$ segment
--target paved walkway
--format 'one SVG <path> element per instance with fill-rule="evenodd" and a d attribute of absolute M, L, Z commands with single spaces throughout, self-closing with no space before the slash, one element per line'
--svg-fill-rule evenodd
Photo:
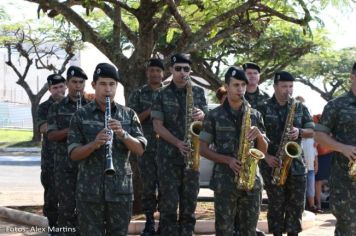
<path fill-rule="evenodd" d="M 39 177 L 40 175 L 40 167 L 38 163 L 27 165 L 21 164 L 21 165 L 6 163 L 7 160 L 0 160 L 0 206 L 24 206 L 43 205 L 43 189 L 41 185 Z M 334 231 L 335 219 L 331 214 L 320 214 L 316 216 L 315 226 L 304 231 L 299 235 L 304 236 L 332 236 Z M 0 235 L 14 235 L 18 236 L 27 235 L 47 235 L 41 231 L 44 229 L 26 226 L 12 222 L 10 222 L 6 219 L 0 217 Z M 201 189 L 200 194 L 202 196 L 212 196 L 212 192 L 207 189 Z"/>

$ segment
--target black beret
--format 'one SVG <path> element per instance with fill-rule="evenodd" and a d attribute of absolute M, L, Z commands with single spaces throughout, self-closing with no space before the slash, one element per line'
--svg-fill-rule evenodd
<path fill-rule="evenodd" d="M 356 70 L 356 62 L 355 62 L 352 68 L 353 72 L 354 71 Z"/>
<path fill-rule="evenodd" d="M 247 85 L 248 84 L 248 80 L 246 76 L 244 71 L 234 66 L 233 66 L 229 67 L 229 68 L 225 74 L 225 81 L 227 81 L 230 77 L 234 77 L 235 79 L 245 81 Z"/>
<path fill-rule="evenodd" d="M 74 66 L 70 66 L 67 71 L 67 80 L 68 80 L 73 77 L 76 77 L 81 78 L 85 80 L 89 79 L 88 78 L 86 74 L 80 67 Z"/>
<path fill-rule="evenodd" d="M 54 85 L 56 84 L 65 82 L 65 78 L 58 74 L 52 74 L 47 77 L 47 81 L 48 85 Z"/>
<path fill-rule="evenodd" d="M 171 65 L 174 65 L 176 63 L 186 63 L 190 64 L 192 63 L 190 57 L 190 55 L 189 54 L 179 53 L 178 54 L 174 54 L 171 58 Z"/>
<path fill-rule="evenodd" d="M 295 81 L 295 79 L 289 72 L 283 71 L 279 71 L 281 72 L 276 72 L 274 77 L 274 81 L 275 85 L 278 81 Z"/>
<path fill-rule="evenodd" d="M 106 63 L 99 63 L 96 67 L 94 72 L 93 79 L 95 81 L 100 77 L 106 77 L 114 79 L 115 81 L 119 81 L 119 75 L 118 71 L 113 65 Z"/>
<path fill-rule="evenodd" d="M 146 67 L 158 67 L 162 69 L 163 70 L 164 70 L 164 66 L 162 61 L 159 59 L 153 58 L 151 59 L 147 62 Z"/>
<path fill-rule="evenodd" d="M 248 62 L 244 64 L 243 63 L 243 68 L 245 72 L 246 70 L 247 69 L 255 69 L 260 73 L 261 70 L 259 66 L 256 64 L 252 62 Z"/>

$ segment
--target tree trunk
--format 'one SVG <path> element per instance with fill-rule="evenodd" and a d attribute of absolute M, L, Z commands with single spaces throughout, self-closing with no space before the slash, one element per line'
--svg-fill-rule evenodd
<path fill-rule="evenodd" d="M 39 104 L 39 101 L 38 96 L 35 96 L 35 98 L 30 98 L 31 102 L 31 111 L 32 117 L 33 129 L 33 133 L 32 142 L 40 142 L 41 140 L 41 136 L 37 123 L 37 119 L 38 115 L 37 112 Z"/>

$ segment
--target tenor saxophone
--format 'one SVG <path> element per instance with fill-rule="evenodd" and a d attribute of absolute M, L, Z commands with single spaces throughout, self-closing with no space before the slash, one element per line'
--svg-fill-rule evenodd
<path fill-rule="evenodd" d="M 237 188 L 242 190 L 249 191 L 253 188 L 255 181 L 258 162 L 265 157 L 264 153 L 257 149 L 253 147 L 253 142 L 250 142 L 247 138 L 247 134 L 251 127 L 251 108 L 248 103 L 245 103 L 245 111 L 242 120 L 242 124 L 239 142 L 239 149 L 237 154 L 237 158 L 241 163 L 241 169 L 238 176 L 235 177 L 235 181 L 237 184 Z"/>
<path fill-rule="evenodd" d="M 192 89 L 192 84 L 191 79 L 189 76 L 185 79 L 187 80 L 186 91 L 186 101 L 185 132 L 184 141 L 187 143 L 190 150 L 184 158 L 185 166 L 186 164 L 186 169 L 190 169 L 195 171 L 199 170 L 200 161 L 199 148 L 200 147 L 199 134 L 202 129 L 202 121 L 193 121 L 192 117 L 193 113 L 194 103 Z"/>
<path fill-rule="evenodd" d="M 292 99 L 292 104 L 290 109 L 288 113 L 282 136 L 281 142 L 277 151 L 276 156 L 279 161 L 279 166 L 272 170 L 272 183 L 278 186 L 282 186 L 285 184 L 291 164 L 294 158 L 296 158 L 300 156 L 302 152 L 301 146 L 297 143 L 289 139 L 288 133 L 293 127 L 294 116 L 296 107 L 296 103 L 295 99 Z"/>

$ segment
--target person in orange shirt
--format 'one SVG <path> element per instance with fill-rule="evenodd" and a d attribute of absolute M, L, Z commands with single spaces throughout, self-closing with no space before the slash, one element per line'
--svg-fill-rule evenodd
<path fill-rule="evenodd" d="M 324 181 L 329 179 L 331 163 L 332 152 L 333 151 L 328 148 L 316 143 L 317 150 L 318 154 L 318 171 L 315 177 L 315 205 L 319 208 L 317 209 L 321 210 L 321 198 L 322 186 Z M 319 114 L 313 116 L 314 124 L 318 123 L 321 116 L 321 114 Z"/>

